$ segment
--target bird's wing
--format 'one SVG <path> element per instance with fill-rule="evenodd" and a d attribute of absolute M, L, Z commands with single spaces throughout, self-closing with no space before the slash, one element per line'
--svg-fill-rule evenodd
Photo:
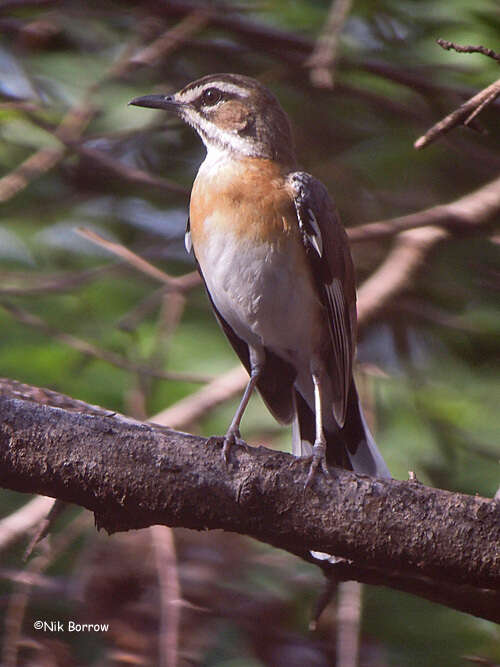
<path fill-rule="evenodd" d="M 321 182 L 304 172 L 294 172 L 287 178 L 291 189 L 302 238 L 320 299 L 326 309 L 331 341 L 330 357 L 327 363 L 334 393 L 333 411 L 337 423 L 341 429 L 345 422 L 348 398 L 352 374 L 356 321 L 356 300 L 354 271 L 346 233 L 337 216 L 334 205 L 326 189 Z"/>

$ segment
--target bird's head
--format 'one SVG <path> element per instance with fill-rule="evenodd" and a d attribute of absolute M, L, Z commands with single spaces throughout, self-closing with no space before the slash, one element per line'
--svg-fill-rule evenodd
<path fill-rule="evenodd" d="M 226 151 L 234 157 L 247 157 L 268 158 L 290 166 L 295 164 L 293 141 L 289 120 L 275 96 L 263 85 L 250 77 L 234 74 L 217 74 L 204 77 L 189 84 L 177 93 L 170 95 L 155 94 L 133 99 L 129 104 L 145 107 L 162 109 L 174 112 L 197 131 L 207 148 Z"/>

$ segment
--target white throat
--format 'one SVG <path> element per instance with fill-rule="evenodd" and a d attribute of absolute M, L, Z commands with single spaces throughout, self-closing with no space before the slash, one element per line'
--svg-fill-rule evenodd
<path fill-rule="evenodd" d="M 224 147 L 219 146 L 215 144 L 206 142 L 204 141 L 207 151 L 206 157 L 200 167 L 200 171 L 207 169 L 212 173 L 227 163 L 234 160 L 237 156 L 231 151 Z"/>

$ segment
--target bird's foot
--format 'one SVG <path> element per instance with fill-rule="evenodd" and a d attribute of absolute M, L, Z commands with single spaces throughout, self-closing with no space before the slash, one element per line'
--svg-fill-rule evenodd
<path fill-rule="evenodd" d="M 298 458 L 295 462 L 305 462 L 310 464 L 308 473 L 304 487 L 305 490 L 310 487 L 314 479 L 318 473 L 323 473 L 328 478 L 332 478 L 326 462 L 326 444 L 320 441 L 315 443 L 314 445 L 312 454 Z"/>
<path fill-rule="evenodd" d="M 304 487 L 306 489 L 310 487 L 316 475 L 321 471 L 327 478 L 331 478 L 331 474 L 327 466 L 325 452 L 318 452 L 315 447 L 310 465 L 309 471 Z"/>
<path fill-rule="evenodd" d="M 206 440 L 210 444 L 220 446 L 222 443 L 222 448 L 221 455 L 226 465 L 229 465 L 230 461 L 229 459 L 231 450 L 234 444 L 242 446 L 246 446 L 245 441 L 241 439 L 240 433 L 238 429 L 233 431 L 229 430 L 225 436 L 211 436 Z"/>
<path fill-rule="evenodd" d="M 226 465 L 229 465 L 229 460 L 230 452 L 234 444 L 243 444 L 240 433 L 239 429 L 229 429 L 225 436 L 222 451 L 222 457 Z"/>

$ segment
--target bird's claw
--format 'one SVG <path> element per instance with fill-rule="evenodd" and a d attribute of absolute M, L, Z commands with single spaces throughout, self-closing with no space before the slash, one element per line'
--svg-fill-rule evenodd
<path fill-rule="evenodd" d="M 298 458 L 294 462 L 294 464 L 304 462 L 310 464 L 308 474 L 303 488 L 306 489 L 310 487 L 317 473 L 322 472 L 328 479 L 332 478 L 326 462 L 326 447 L 319 445 L 315 445 L 312 454 Z"/>
<path fill-rule="evenodd" d="M 329 479 L 331 478 L 331 474 L 328 468 L 326 461 L 325 452 L 318 452 L 314 451 L 311 457 L 311 461 L 308 474 L 306 481 L 304 485 L 304 489 L 308 489 L 311 485 L 317 473 L 321 472 Z"/>
<path fill-rule="evenodd" d="M 229 460 L 230 452 L 234 444 L 239 444 L 241 440 L 240 431 L 237 429 L 233 431 L 228 431 L 225 436 L 222 451 L 222 457 L 226 465 L 229 465 Z"/>

